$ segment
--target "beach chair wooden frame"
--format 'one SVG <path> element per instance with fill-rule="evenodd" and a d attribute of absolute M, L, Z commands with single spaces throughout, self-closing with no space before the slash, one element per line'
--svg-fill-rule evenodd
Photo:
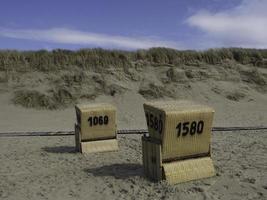
<path fill-rule="evenodd" d="M 145 103 L 144 108 L 149 132 L 149 136 L 144 135 L 142 138 L 142 145 L 143 163 L 145 176 L 154 181 L 167 180 L 168 183 L 173 184 L 192 180 L 214 176 L 215 172 L 211 157 L 211 152 L 210 148 L 211 140 L 211 130 L 214 111 L 212 108 L 188 102 L 180 101 L 178 102 L 159 102 Z M 190 132 L 186 135 L 183 130 L 178 130 L 183 123 L 190 129 L 190 124 L 200 122 L 199 129 L 199 133 Z"/>
<path fill-rule="evenodd" d="M 79 105 L 75 106 L 77 122 L 75 125 L 75 144 L 77 152 L 86 153 L 90 153 L 110 151 L 117 151 L 119 147 L 118 148 L 118 143 L 116 131 L 116 108 L 109 104 L 89 104 L 85 105 Z"/>

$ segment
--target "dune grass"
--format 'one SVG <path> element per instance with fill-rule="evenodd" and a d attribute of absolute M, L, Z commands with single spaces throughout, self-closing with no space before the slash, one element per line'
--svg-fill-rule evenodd
<path fill-rule="evenodd" d="M 232 48 L 211 49 L 204 51 L 191 51 L 193 50 L 182 51 L 166 48 L 152 48 L 148 50 L 126 51 L 113 50 L 95 49 L 82 49 L 77 51 L 73 51 L 61 49 L 50 51 L 43 50 L 35 51 L 26 51 L 4 50 L 0 51 L 0 70 L 5 70 L 28 71 L 34 70 L 43 71 L 55 71 L 63 69 L 67 69 L 71 67 L 76 66 L 83 69 L 109 66 L 110 65 L 118 67 L 125 67 L 130 66 L 132 62 L 143 61 L 158 64 L 166 64 L 179 65 L 186 64 L 190 65 L 200 63 L 215 64 L 219 64 L 223 62 L 227 59 L 243 64 L 251 64 L 266 67 L 267 50 Z"/>

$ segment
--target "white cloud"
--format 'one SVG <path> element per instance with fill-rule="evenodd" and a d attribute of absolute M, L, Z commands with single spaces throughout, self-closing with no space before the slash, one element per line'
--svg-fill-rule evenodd
<path fill-rule="evenodd" d="M 243 0 L 240 5 L 230 10 L 214 13 L 206 11 L 201 11 L 187 19 L 186 23 L 191 26 L 198 28 L 208 35 L 204 38 L 213 40 L 213 43 L 218 45 L 225 46 L 236 46 L 254 48 L 267 48 L 267 0 Z"/>
<path fill-rule="evenodd" d="M 143 49 L 154 47 L 161 47 L 180 48 L 175 42 L 156 39 L 153 37 L 133 37 L 117 36 L 102 34 L 81 31 L 63 28 L 56 28 L 43 30 L 31 29 L 12 29 L 0 28 L 0 36 L 5 37 L 19 39 L 37 40 L 37 41 L 67 44 L 84 45 L 84 46 L 88 45 L 100 47 L 115 48 L 138 49 L 140 48 Z"/>

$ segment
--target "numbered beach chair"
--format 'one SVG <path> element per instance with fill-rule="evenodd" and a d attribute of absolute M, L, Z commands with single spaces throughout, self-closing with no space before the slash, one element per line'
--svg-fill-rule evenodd
<path fill-rule="evenodd" d="M 144 108 L 149 134 L 142 137 L 142 149 L 144 170 L 146 177 L 154 181 L 167 180 L 168 183 L 173 184 L 192 180 L 214 176 L 215 172 L 211 156 L 210 146 L 211 144 L 211 133 L 214 111 L 212 108 L 186 101 L 162 101 L 160 102 L 149 102 L 144 104 Z"/>
<path fill-rule="evenodd" d="M 80 104 L 75 106 L 77 122 L 75 125 L 75 138 L 76 150 L 82 153 L 88 153 L 109 151 L 113 151 L 118 150 L 118 144 L 116 132 L 116 108 L 109 104 L 102 103 L 98 104 Z"/>

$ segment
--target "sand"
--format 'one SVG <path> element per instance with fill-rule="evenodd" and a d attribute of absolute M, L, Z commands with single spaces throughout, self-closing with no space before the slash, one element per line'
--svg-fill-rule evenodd
<path fill-rule="evenodd" d="M 108 102 L 113 104 L 117 107 L 118 129 L 141 129 L 146 128 L 143 103 L 149 100 L 174 100 L 186 99 L 212 106 L 215 110 L 214 126 L 267 126 L 267 68 L 257 68 L 247 65 L 227 63 L 223 65 L 180 66 L 176 67 L 166 66 L 148 66 L 142 67 L 135 65 L 127 69 L 117 68 L 110 66 L 99 71 L 81 70 L 66 71 L 62 70 L 56 74 L 52 73 L 36 72 L 15 73 L 0 83 L 0 132 L 41 131 L 52 131 L 73 130 L 75 121 L 74 104 L 80 102 Z M 0 137 L 0 199 L 173 199 L 267 199 L 267 168 L 266 149 L 267 137 L 266 131 L 242 131 L 240 132 L 222 132 L 213 134 L 212 147 L 212 153 L 217 175 L 212 178 L 170 186 L 166 182 L 154 183 L 144 178 L 141 160 L 141 140 L 140 135 L 119 135 L 120 150 L 118 152 L 83 155 L 74 152 L 74 136 L 24 137 Z M 47 109 L 44 105 L 60 106 L 55 109 Z"/>
<path fill-rule="evenodd" d="M 258 132 L 254 131 L 243 131 L 241 132 L 226 132 L 214 133 L 212 146 L 213 158 L 216 170 L 216 176 L 211 178 L 174 185 L 169 185 L 165 182 L 153 183 L 146 179 L 143 173 L 141 159 L 142 159 L 141 150 L 140 135 L 119 135 L 119 142 L 120 149 L 118 152 L 102 153 L 84 155 L 74 152 L 74 136 L 50 137 L 41 136 L 31 137 L 8 137 L 0 138 L 0 158 L 1 162 L 0 175 L 0 195 L 1 199 L 88 199 L 226 199 L 253 199 L 258 200 L 267 198 L 267 162 L 266 158 L 267 150 L 267 131 L 262 131 Z"/>

